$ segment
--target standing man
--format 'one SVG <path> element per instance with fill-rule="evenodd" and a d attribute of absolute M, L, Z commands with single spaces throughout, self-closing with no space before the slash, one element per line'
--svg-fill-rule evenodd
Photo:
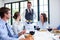
<path fill-rule="evenodd" d="M 32 6 L 31 2 L 28 2 L 27 5 L 27 9 L 25 9 L 25 16 L 26 22 L 33 22 L 33 20 L 34 10 L 30 7 Z"/>
<path fill-rule="evenodd" d="M 7 22 L 11 15 L 10 14 L 10 9 L 6 7 L 2 7 L 1 9 L 0 7 L 0 18 L 1 16 L 0 23 L 0 40 L 21 40 L 23 39 L 18 39 L 19 36 L 23 34 L 24 34 L 24 32 L 20 32 L 19 34 L 14 35 L 14 33 L 10 25 L 9 26 Z"/>
<path fill-rule="evenodd" d="M 24 29 L 26 30 L 33 31 L 34 29 L 34 24 L 33 26 L 34 18 L 35 14 L 33 9 L 31 8 L 32 4 L 31 2 L 27 2 L 27 9 L 25 9 L 25 13 L 23 14 L 26 22 L 25 21 Z"/>

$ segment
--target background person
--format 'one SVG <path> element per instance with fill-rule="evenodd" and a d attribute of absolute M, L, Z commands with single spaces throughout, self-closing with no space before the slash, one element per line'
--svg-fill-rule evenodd
<path fill-rule="evenodd" d="M 40 21 L 38 21 L 37 25 L 38 25 L 40 29 L 46 29 L 48 25 L 47 21 L 47 17 L 45 13 L 41 13 L 40 16 Z"/>
<path fill-rule="evenodd" d="M 16 20 L 15 21 L 13 24 L 13 28 L 14 34 L 18 34 L 20 32 L 24 32 L 25 34 L 25 30 L 23 30 L 23 23 L 19 21 L 21 21 L 21 19 L 20 12 L 15 12 L 14 16 L 12 17 Z"/>
<path fill-rule="evenodd" d="M 14 33 L 11 27 L 7 22 L 11 16 L 10 9 L 6 7 L 1 7 L 0 10 L 0 18 L 1 16 L 0 23 L 0 40 L 21 40 L 17 38 L 19 37 L 23 34 L 22 33 L 21 31 L 19 34 L 14 35 Z"/>
<path fill-rule="evenodd" d="M 30 7 L 32 7 L 32 3 L 31 2 L 27 2 L 27 9 L 26 7 L 25 11 L 23 15 L 26 23 L 27 22 L 33 22 L 33 20 L 34 20 L 36 16 L 34 12 L 34 9 Z"/>

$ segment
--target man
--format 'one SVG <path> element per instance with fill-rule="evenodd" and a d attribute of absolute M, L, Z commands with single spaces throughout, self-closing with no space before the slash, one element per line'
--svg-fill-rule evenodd
<path fill-rule="evenodd" d="M 21 40 L 17 38 L 19 37 L 19 36 L 25 33 L 26 32 L 22 32 L 18 34 L 14 35 L 14 33 L 10 25 L 9 26 L 7 22 L 11 15 L 10 14 L 10 9 L 5 7 L 1 7 L 3 8 L 0 8 L 0 18 L 1 16 L 0 23 L 0 40 Z"/>
<path fill-rule="evenodd" d="M 23 15 L 23 19 L 24 17 L 25 21 L 24 29 L 26 30 L 33 31 L 34 29 L 34 27 L 33 23 L 36 16 L 33 9 L 31 8 L 32 4 L 31 2 L 27 2 L 27 8 L 25 9 L 25 13 Z M 24 20 L 23 20 L 23 21 L 24 21 Z"/>
<path fill-rule="evenodd" d="M 31 2 L 28 2 L 27 5 L 27 9 L 25 9 L 25 18 L 27 22 L 33 22 L 33 20 L 34 10 L 30 7 L 32 6 Z"/>

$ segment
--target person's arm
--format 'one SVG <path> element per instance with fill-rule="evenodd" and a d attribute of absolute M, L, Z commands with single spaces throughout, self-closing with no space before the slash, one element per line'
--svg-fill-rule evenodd
<path fill-rule="evenodd" d="M 34 10 L 33 8 L 33 22 L 36 20 L 37 16 L 35 11 Z"/>
<path fill-rule="evenodd" d="M 18 38 L 26 32 L 25 29 L 24 31 L 17 33 L 19 34 L 13 35 L 13 37 Z"/>
<path fill-rule="evenodd" d="M 8 33 L 4 27 L 0 25 L 0 39 L 3 40 L 20 40 L 18 38 L 10 37 L 9 38 Z"/>
<path fill-rule="evenodd" d="M 60 30 L 60 25 L 57 27 L 53 28 L 53 30 Z"/>
<path fill-rule="evenodd" d="M 11 32 L 12 36 L 16 38 L 20 37 L 21 35 L 25 33 L 25 31 L 22 31 L 16 34 L 15 35 L 11 27 L 9 27 Z M 17 27 L 17 26 L 16 25 L 16 27 Z M 18 30 L 18 29 L 17 28 L 17 30 Z"/>
<path fill-rule="evenodd" d="M 22 14 L 21 15 L 22 20 L 21 18 L 22 22 L 25 22 L 26 21 L 25 16 L 26 11 L 24 10 Z"/>
<path fill-rule="evenodd" d="M 9 24 L 8 27 L 11 33 L 11 34 L 13 37 L 18 38 L 19 36 L 18 33 L 15 34 L 12 27 Z M 18 31 L 15 28 L 16 32 Z M 16 24 L 15 24 L 16 25 Z M 17 27 L 17 26 L 16 26 Z"/>
<path fill-rule="evenodd" d="M 53 30 L 57 30 L 57 28 L 53 28 Z"/>
<path fill-rule="evenodd" d="M 60 30 L 60 24 L 57 28 L 57 30 Z"/>

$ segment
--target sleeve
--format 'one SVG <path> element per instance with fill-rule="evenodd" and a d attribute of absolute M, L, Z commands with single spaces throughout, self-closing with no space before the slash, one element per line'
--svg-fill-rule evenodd
<path fill-rule="evenodd" d="M 26 11 L 24 10 L 22 14 L 21 12 L 21 22 L 25 22 L 26 21 L 25 16 Z"/>
<path fill-rule="evenodd" d="M 16 38 L 20 37 L 18 35 L 17 28 L 13 27 L 16 29 L 12 30 L 14 29 L 9 25 L 7 26 L 9 26 L 9 30 L 10 30 L 12 36 Z M 17 27 L 16 23 L 15 26 Z M 14 31 L 15 31 L 15 32 L 14 33 Z M 15 35 L 15 33 L 16 33 L 16 34 Z"/>
<path fill-rule="evenodd" d="M 20 40 L 18 38 L 10 37 L 8 35 L 6 29 L 4 29 L 4 27 L 0 25 L 0 40 Z"/>
<path fill-rule="evenodd" d="M 36 21 L 37 16 L 35 11 L 34 10 L 33 8 L 33 21 Z"/>
<path fill-rule="evenodd" d="M 18 34 L 14 35 L 13 36 L 13 37 L 18 38 L 19 38 Z"/>
<path fill-rule="evenodd" d="M 60 24 L 57 28 L 57 30 L 60 30 Z"/>

